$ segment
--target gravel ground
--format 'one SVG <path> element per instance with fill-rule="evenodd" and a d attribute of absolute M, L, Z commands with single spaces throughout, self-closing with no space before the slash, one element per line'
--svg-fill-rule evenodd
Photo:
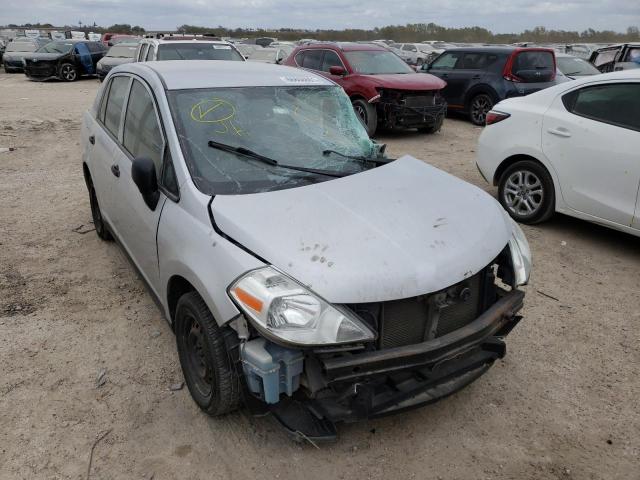
<path fill-rule="evenodd" d="M 79 128 L 81 115 L 93 101 L 98 85 L 97 80 L 83 80 L 73 84 L 28 82 L 23 75 L 0 74 L 0 146 L 17 148 L 0 156 L 0 479 L 86 479 L 91 448 L 99 434 L 109 433 L 95 446 L 91 478 L 114 479 L 304 478 L 308 480 L 333 478 L 526 479 L 640 479 L 640 301 L 640 252 L 636 238 L 562 216 L 537 227 L 525 227 L 534 255 L 534 273 L 526 294 L 525 318 L 509 337 L 507 357 L 471 386 L 440 403 L 393 417 L 339 427 L 339 441 L 319 447 L 293 443 L 270 417 L 255 418 L 242 411 L 216 420 L 203 415 L 190 398 L 187 389 L 171 391 L 170 386 L 182 380 L 172 332 L 117 245 L 101 242 L 91 229 L 89 204 L 80 166 Z M 409 153 L 492 192 L 476 171 L 473 152 L 480 130 L 460 119 L 448 119 L 439 135 L 427 136 L 408 133 L 382 137 L 392 155 Z"/>

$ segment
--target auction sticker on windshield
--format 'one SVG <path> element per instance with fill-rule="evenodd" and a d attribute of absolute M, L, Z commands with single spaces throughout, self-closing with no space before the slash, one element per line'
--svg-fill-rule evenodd
<path fill-rule="evenodd" d="M 279 78 L 284 82 L 290 84 L 321 84 L 323 83 L 320 78 L 314 77 L 301 77 L 283 76 Z"/>

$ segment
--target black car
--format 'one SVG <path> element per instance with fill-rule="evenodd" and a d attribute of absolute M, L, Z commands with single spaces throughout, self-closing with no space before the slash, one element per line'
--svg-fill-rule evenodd
<path fill-rule="evenodd" d="M 96 65 L 106 52 L 106 48 L 99 42 L 69 39 L 50 42 L 32 54 L 25 56 L 24 61 L 24 71 L 28 78 L 36 80 L 44 80 L 54 78 L 69 82 L 77 80 L 81 75 L 95 75 L 97 71 Z"/>
<path fill-rule="evenodd" d="M 605 73 L 633 68 L 640 68 L 640 43 L 624 44 L 613 45 L 599 49 L 593 52 L 588 61 L 593 64 L 600 72 Z"/>
<path fill-rule="evenodd" d="M 123 41 L 111 46 L 104 57 L 97 62 L 97 74 L 100 81 L 103 81 L 106 76 L 111 69 L 121 64 L 133 62 L 137 49 L 139 41 L 135 40 L 136 41 Z"/>
<path fill-rule="evenodd" d="M 448 49 L 428 65 L 423 66 L 422 70 L 447 81 L 447 85 L 442 92 L 448 104 L 449 109 L 467 114 L 474 125 L 484 125 L 486 115 L 497 102 L 510 97 L 523 96 L 556 84 L 556 61 L 554 51 L 550 49 L 540 48 L 505 47 L 476 47 Z"/>

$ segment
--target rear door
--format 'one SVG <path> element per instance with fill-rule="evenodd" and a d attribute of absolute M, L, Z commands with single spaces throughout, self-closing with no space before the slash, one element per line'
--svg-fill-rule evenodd
<path fill-rule="evenodd" d="M 113 217 L 114 226 L 121 243 L 148 283 L 158 292 L 159 288 L 159 275 L 156 238 L 157 228 L 163 206 L 167 198 L 165 194 L 161 192 L 159 202 L 153 210 L 147 206 L 131 177 L 131 166 L 134 158 L 147 157 L 155 163 L 158 185 L 162 184 L 161 179 L 166 142 L 156 102 L 151 90 L 146 83 L 136 77 L 132 81 L 123 118 L 121 135 L 113 159 L 118 175 L 114 177 L 114 196 Z"/>
<path fill-rule="evenodd" d="M 640 82 L 608 82 L 579 88 L 556 98 L 543 118 L 542 141 L 543 151 L 551 161 L 559 177 L 563 199 L 572 210 L 629 227 L 633 221 L 640 181 Z"/>

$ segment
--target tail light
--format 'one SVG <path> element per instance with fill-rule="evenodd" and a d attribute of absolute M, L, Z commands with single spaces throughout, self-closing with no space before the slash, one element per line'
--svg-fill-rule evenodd
<path fill-rule="evenodd" d="M 487 113 L 485 123 L 488 126 L 502 121 L 510 117 L 511 115 L 507 113 L 492 110 Z"/>

